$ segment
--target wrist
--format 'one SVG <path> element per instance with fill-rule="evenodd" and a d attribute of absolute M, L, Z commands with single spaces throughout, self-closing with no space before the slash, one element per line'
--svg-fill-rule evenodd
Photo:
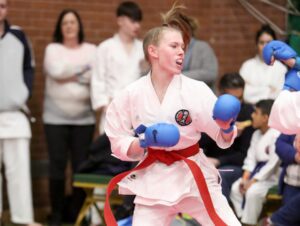
<path fill-rule="evenodd" d="M 300 70 L 300 57 L 297 56 L 295 59 L 295 63 L 293 67 L 294 69 L 299 70 Z"/>
<path fill-rule="evenodd" d="M 234 124 L 233 124 L 227 129 L 222 129 L 221 127 L 221 131 L 226 134 L 228 134 L 232 132 L 233 132 L 234 128 Z"/>

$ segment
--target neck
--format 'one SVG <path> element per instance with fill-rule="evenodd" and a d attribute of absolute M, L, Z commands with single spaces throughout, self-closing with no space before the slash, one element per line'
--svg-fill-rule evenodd
<path fill-rule="evenodd" d="M 75 48 L 79 46 L 79 44 L 78 40 L 74 38 L 75 39 L 68 39 L 63 41 L 63 43 L 66 47 L 71 48 Z"/>
<path fill-rule="evenodd" d="M 261 127 L 260 130 L 262 133 L 263 134 L 264 134 L 268 131 L 269 127 L 268 125 L 265 125 Z"/>
<path fill-rule="evenodd" d="M 134 39 L 134 38 L 130 36 L 119 30 L 118 34 L 121 40 L 124 44 L 129 44 L 133 43 Z"/>
<path fill-rule="evenodd" d="M 152 65 L 151 78 L 152 83 L 155 91 L 161 103 L 163 99 L 169 85 L 173 78 L 173 76 L 172 74 L 168 74 L 165 72 L 156 68 L 154 65 Z"/>
<path fill-rule="evenodd" d="M 0 24 L 0 38 L 4 33 L 4 26 L 5 28 L 4 23 L 5 25 L 4 21 L 1 21 Z"/>

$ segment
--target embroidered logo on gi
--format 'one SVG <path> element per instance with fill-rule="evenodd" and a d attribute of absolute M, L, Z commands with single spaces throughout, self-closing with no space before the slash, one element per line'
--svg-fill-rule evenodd
<path fill-rule="evenodd" d="M 182 126 L 186 126 L 190 124 L 192 121 L 192 119 L 191 119 L 189 111 L 185 109 L 182 109 L 178 111 L 175 116 L 175 119 L 178 124 Z"/>

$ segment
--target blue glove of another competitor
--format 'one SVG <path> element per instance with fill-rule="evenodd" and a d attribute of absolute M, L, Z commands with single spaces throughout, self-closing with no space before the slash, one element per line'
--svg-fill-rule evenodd
<path fill-rule="evenodd" d="M 273 55 L 275 59 L 280 60 L 287 60 L 291 58 L 293 58 L 297 56 L 297 54 L 290 46 L 285 43 L 281 41 L 275 40 L 274 40 L 265 45 L 267 46 L 263 47 L 263 58 L 265 63 L 269 65 L 272 63 L 272 57 Z"/>
<path fill-rule="evenodd" d="M 144 133 L 144 138 L 140 140 L 140 146 L 144 148 L 152 146 L 161 147 L 170 147 L 174 146 L 178 143 L 180 136 L 179 130 L 175 125 L 166 123 L 158 123 L 148 127 L 147 127 L 142 124 L 136 129 L 135 128 L 135 133 L 139 135 Z"/>
<path fill-rule="evenodd" d="M 241 105 L 240 101 L 234 96 L 229 94 L 220 95 L 216 102 L 213 109 L 213 119 L 215 120 L 228 121 L 232 119 L 233 119 L 232 123 L 230 128 L 226 130 L 223 130 L 223 132 L 228 133 L 232 131 L 233 130 L 235 121 L 240 111 Z"/>
<path fill-rule="evenodd" d="M 283 89 L 285 90 L 296 91 L 300 91 L 300 71 L 294 69 L 290 69 L 286 74 L 285 76 L 285 80 Z"/>

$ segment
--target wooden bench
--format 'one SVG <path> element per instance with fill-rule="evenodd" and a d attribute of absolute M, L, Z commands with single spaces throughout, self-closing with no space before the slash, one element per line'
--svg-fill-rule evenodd
<path fill-rule="evenodd" d="M 104 221 L 103 208 L 99 208 L 97 204 L 95 204 L 100 202 L 100 203 L 104 204 L 105 200 L 105 191 L 109 182 L 112 177 L 104 175 L 86 174 L 75 174 L 73 180 L 74 178 L 73 185 L 74 187 L 81 188 L 85 190 L 87 196 L 86 196 L 85 200 L 76 220 L 75 225 L 76 226 L 80 226 L 82 221 L 91 207 L 94 206 L 97 210 L 101 218 L 103 223 L 104 223 Z M 123 201 L 122 198 L 115 193 L 114 192 L 111 196 L 110 201 L 111 204 L 122 204 Z M 104 190 L 103 194 L 94 194 L 94 190 L 95 188 L 99 188 Z"/>

